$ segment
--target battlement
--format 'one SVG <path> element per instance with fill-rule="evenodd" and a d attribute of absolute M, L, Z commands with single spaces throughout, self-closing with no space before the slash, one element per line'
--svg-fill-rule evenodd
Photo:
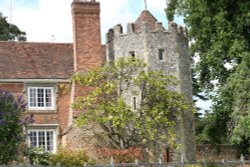
<path fill-rule="evenodd" d="M 160 33 L 175 34 L 181 37 L 188 38 L 188 29 L 185 27 L 179 26 L 175 23 L 174 22 L 170 22 L 168 26 L 168 30 L 165 29 L 161 22 L 156 22 L 154 26 L 154 29 L 151 28 L 148 23 L 144 22 L 145 23 L 142 23 L 138 30 L 136 28 L 134 23 L 128 23 L 127 25 L 126 32 L 123 31 L 123 26 L 120 24 L 117 25 L 110 29 L 106 35 L 106 39 L 108 43 L 109 41 L 113 40 L 115 37 L 119 37 L 125 35 L 130 35 L 142 33 Z"/>
<path fill-rule="evenodd" d="M 180 36 L 182 36 L 186 38 L 188 38 L 188 29 L 185 27 L 183 27 L 178 25 L 174 22 L 170 22 L 168 26 L 168 29 L 170 33 L 177 34 Z"/>

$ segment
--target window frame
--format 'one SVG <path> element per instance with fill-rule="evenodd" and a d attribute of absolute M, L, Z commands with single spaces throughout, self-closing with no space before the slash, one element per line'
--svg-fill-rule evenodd
<path fill-rule="evenodd" d="M 29 128 L 27 131 L 28 136 L 27 137 L 28 147 L 32 147 L 31 144 L 32 143 L 31 140 L 31 132 L 36 132 L 36 146 L 33 146 L 33 148 L 39 148 L 43 145 L 39 145 L 39 139 L 41 139 L 43 138 L 39 136 L 39 132 L 43 132 L 44 134 L 44 145 L 45 151 L 48 151 L 52 153 L 56 153 L 57 149 L 57 146 L 56 129 L 52 129 L 48 128 L 47 130 L 47 128 L 45 129 Z M 52 144 L 52 150 L 48 150 L 48 143 L 47 132 L 52 132 L 53 134 L 52 133 L 53 138 L 52 142 L 53 146 Z"/>
<path fill-rule="evenodd" d="M 28 86 L 27 89 L 28 106 L 28 110 L 55 110 L 55 87 L 51 86 Z M 38 106 L 38 89 L 42 89 L 43 91 L 43 106 Z M 50 90 L 51 96 L 50 95 L 51 101 L 51 106 L 49 107 L 46 106 L 46 95 L 45 91 L 47 90 Z M 36 106 L 31 106 L 31 89 L 35 89 L 36 90 L 35 94 L 36 98 L 35 96 L 35 102 Z"/>
<path fill-rule="evenodd" d="M 158 60 L 161 62 L 165 60 L 165 50 L 163 49 L 158 49 Z"/>

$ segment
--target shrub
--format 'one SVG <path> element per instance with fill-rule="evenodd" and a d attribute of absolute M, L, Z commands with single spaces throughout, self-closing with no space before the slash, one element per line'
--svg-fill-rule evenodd
<path fill-rule="evenodd" d="M 31 164 L 49 165 L 50 163 L 50 161 L 49 161 L 51 153 L 47 151 L 43 150 L 45 149 L 41 147 L 42 148 L 31 148 L 27 149 L 26 154 L 26 155 L 28 158 Z"/>
<path fill-rule="evenodd" d="M 16 100 L 13 95 L 8 92 L 0 90 L 0 164 L 8 164 L 14 161 L 17 161 L 19 155 L 21 151 L 20 148 L 23 143 L 24 143 L 25 139 L 25 135 L 23 132 L 23 127 L 27 125 L 28 123 L 32 122 L 32 117 L 28 117 L 22 120 L 24 111 L 25 111 L 26 105 L 22 97 L 23 96 L 19 96 Z"/>
<path fill-rule="evenodd" d="M 88 155 L 87 155 L 85 151 L 81 150 L 71 150 L 64 148 L 60 148 L 56 154 L 52 154 L 50 157 L 50 163 L 53 165 L 57 165 L 58 163 L 62 166 L 82 166 L 85 164 L 83 163 L 94 164 L 94 161 L 90 159 Z"/>

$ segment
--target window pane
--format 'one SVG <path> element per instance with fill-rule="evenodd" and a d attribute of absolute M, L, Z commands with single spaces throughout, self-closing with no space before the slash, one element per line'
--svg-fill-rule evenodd
<path fill-rule="evenodd" d="M 36 89 L 34 88 L 30 88 L 29 90 L 29 94 L 30 106 L 32 107 L 36 107 Z"/>
<path fill-rule="evenodd" d="M 35 131 L 31 131 L 29 134 L 30 143 L 30 147 L 37 147 L 37 132 Z"/>
<path fill-rule="evenodd" d="M 38 146 L 41 147 L 45 148 L 45 132 L 43 131 L 39 131 L 38 134 Z"/>
<path fill-rule="evenodd" d="M 46 98 L 45 96 L 46 103 L 46 107 L 52 107 L 52 89 L 46 89 Z"/>
<path fill-rule="evenodd" d="M 54 149 L 54 144 L 53 131 L 47 131 L 47 151 L 53 151 Z"/>
<path fill-rule="evenodd" d="M 44 107 L 44 89 L 43 88 L 39 88 L 37 89 L 38 97 L 38 107 Z"/>

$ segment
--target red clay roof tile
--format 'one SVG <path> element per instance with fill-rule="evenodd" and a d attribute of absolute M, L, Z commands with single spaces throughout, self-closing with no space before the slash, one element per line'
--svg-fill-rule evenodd
<path fill-rule="evenodd" d="M 70 78 L 73 73 L 73 44 L 53 43 L 35 43 L 21 42 L 23 43 L 17 42 L 6 42 L 2 41 L 4 42 L 0 42 L 0 79 L 66 79 Z"/>
<path fill-rule="evenodd" d="M 147 10 L 143 10 L 142 12 L 135 22 L 135 29 L 136 31 L 139 30 L 143 23 L 147 23 L 152 31 L 153 30 L 155 29 L 155 25 L 157 21 L 157 19 L 150 13 L 151 12 Z"/>

